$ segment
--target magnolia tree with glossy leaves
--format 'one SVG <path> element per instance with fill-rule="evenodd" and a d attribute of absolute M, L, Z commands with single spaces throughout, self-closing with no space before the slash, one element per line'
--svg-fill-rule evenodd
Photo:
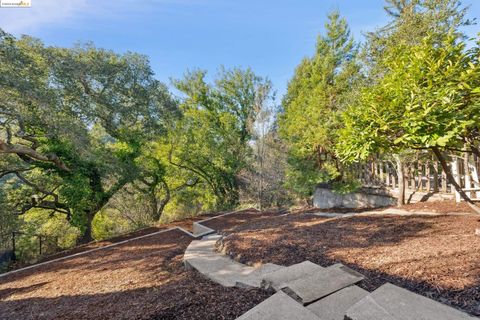
<path fill-rule="evenodd" d="M 478 153 L 478 129 L 480 117 L 480 71 L 478 46 L 467 50 L 465 44 L 453 32 L 439 41 L 436 35 L 427 36 L 419 45 L 412 46 L 400 44 L 385 55 L 383 63 L 386 67 L 385 76 L 374 85 L 363 89 L 360 100 L 344 113 L 345 128 L 341 132 L 341 138 L 336 150 L 343 160 L 364 159 L 374 152 L 395 153 L 410 149 L 424 149 L 431 150 L 439 160 L 450 182 L 467 202 L 472 202 L 454 179 L 442 151 L 458 151 Z"/>

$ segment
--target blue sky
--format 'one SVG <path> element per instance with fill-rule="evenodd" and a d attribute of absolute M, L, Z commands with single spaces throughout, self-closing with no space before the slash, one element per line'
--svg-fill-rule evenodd
<path fill-rule="evenodd" d="M 0 8 L 0 27 L 15 35 L 28 34 L 39 38 L 49 45 L 68 46 L 81 42 L 93 41 L 97 46 L 114 50 L 118 52 L 133 51 L 145 54 L 149 57 L 157 78 L 169 84 L 169 78 L 179 78 L 188 69 L 199 68 L 208 70 L 213 75 L 220 65 L 250 67 L 258 74 L 271 78 L 280 97 L 285 91 L 286 85 L 301 57 L 312 55 L 317 34 L 322 32 L 327 13 L 337 9 L 346 17 L 356 39 L 361 39 L 362 33 L 383 25 L 388 21 L 383 9 L 383 0 L 224 0 L 116 0 L 70 0 L 66 1 L 50 0 L 32 0 L 32 8 L 12 9 Z M 470 16 L 480 18 L 480 0 L 465 0 L 464 4 L 471 5 Z M 469 35 L 474 36 L 480 29 L 478 25 L 466 30 Z"/>

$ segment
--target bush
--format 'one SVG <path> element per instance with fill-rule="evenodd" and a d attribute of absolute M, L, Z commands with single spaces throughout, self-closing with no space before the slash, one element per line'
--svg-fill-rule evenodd
<path fill-rule="evenodd" d="M 80 234 L 80 230 L 69 223 L 64 214 L 54 213 L 48 210 L 38 209 L 31 209 L 21 217 L 21 226 L 20 231 L 16 239 L 16 248 L 17 258 L 22 262 L 31 263 L 38 260 L 40 256 L 40 238 L 41 236 L 42 247 L 41 249 L 42 255 L 53 253 L 60 250 L 71 248 L 75 245 Z"/>

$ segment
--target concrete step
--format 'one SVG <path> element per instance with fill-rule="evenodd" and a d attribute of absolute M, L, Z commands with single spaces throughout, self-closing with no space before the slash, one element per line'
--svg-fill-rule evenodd
<path fill-rule="evenodd" d="M 206 239 L 208 240 L 198 240 L 192 241 L 188 247 L 186 249 L 184 255 L 184 260 L 188 260 L 189 259 L 198 257 L 207 254 L 213 254 L 215 249 L 215 244 L 217 240 L 213 239 L 212 240 Z"/>
<path fill-rule="evenodd" d="M 232 260 L 227 256 L 215 252 L 215 244 L 219 238 L 214 235 L 205 237 L 205 239 L 193 241 L 191 243 L 187 248 L 184 254 L 184 263 L 187 268 L 196 270 L 213 281 L 227 287 L 232 287 L 236 285 L 238 279 L 251 273 L 256 269 L 242 264 L 241 264 Z"/>
<path fill-rule="evenodd" d="M 369 294 L 369 292 L 357 286 L 349 286 L 338 291 L 332 294 L 327 296 L 322 299 L 311 304 L 306 307 L 318 316 L 323 320 L 344 320 L 344 316 L 347 310 L 356 303 Z"/>
<path fill-rule="evenodd" d="M 202 240 L 214 240 L 216 241 L 222 238 L 222 235 L 216 234 L 216 233 L 214 234 L 206 235 L 202 237 Z"/>
<path fill-rule="evenodd" d="M 263 278 L 271 273 L 282 269 L 286 267 L 270 263 L 267 263 L 257 268 L 246 276 L 238 280 L 236 284 L 237 287 L 250 288 L 257 288 L 261 287 Z"/>
<path fill-rule="evenodd" d="M 309 275 L 313 273 L 324 269 L 324 268 L 314 263 L 307 260 L 303 262 L 286 267 L 283 268 L 266 275 L 263 277 L 262 286 L 267 288 L 271 287 L 278 291 L 282 288 L 285 283 L 290 282 L 294 280 L 302 278 Z"/>
<path fill-rule="evenodd" d="M 222 285 L 226 287 L 232 287 L 236 286 L 240 279 L 246 277 L 256 270 L 254 268 L 250 267 L 240 264 L 233 262 L 227 258 L 227 260 L 222 259 L 222 262 L 211 262 L 208 266 L 204 267 L 202 273 L 206 275 L 209 279 Z"/>
<path fill-rule="evenodd" d="M 278 270 L 283 267 L 272 264 L 266 264 L 256 268 L 244 265 L 233 260 L 228 256 L 215 252 L 215 243 L 222 237 L 218 235 L 208 235 L 199 240 L 192 241 L 184 253 L 184 263 L 186 268 L 190 269 L 194 269 L 211 280 L 224 286 L 229 287 L 239 286 L 240 287 L 260 287 L 263 277 L 272 272 Z"/>
<path fill-rule="evenodd" d="M 235 262 L 226 257 L 220 255 L 210 254 L 194 258 L 190 258 L 184 261 L 185 265 L 188 269 L 194 269 L 208 278 L 215 282 L 227 287 L 234 287 L 239 279 L 243 276 L 247 276 L 256 269 Z"/>
<path fill-rule="evenodd" d="M 340 264 L 338 264 L 318 270 L 301 278 L 282 284 L 282 290 L 304 305 L 306 305 L 318 300 L 344 288 L 352 285 L 362 280 L 363 276 L 347 267 Z"/>
<path fill-rule="evenodd" d="M 211 234 L 216 232 L 216 231 L 203 225 L 198 222 L 193 222 L 193 235 L 196 237 L 207 236 L 205 235 Z"/>
<path fill-rule="evenodd" d="M 275 294 L 247 312 L 238 318 L 236 320 L 321 320 L 321 318 L 317 317 L 314 313 L 299 304 L 281 291 L 280 291 Z"/>
<path fill-rule="evenodd" d="M 407 290 L 387 283 L 362 299 L 346 311 L 345 320 L 441 320 L 469 320 L 478 319 L 453 308 Z"/>

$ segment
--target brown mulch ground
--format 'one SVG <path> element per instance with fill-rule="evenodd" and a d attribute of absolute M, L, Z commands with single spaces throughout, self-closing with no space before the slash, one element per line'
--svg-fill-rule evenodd
<path fill-rule="evenodd" d="M 312 213 L 322 212 L 331 213 L 356 213 L 381 210 L 389 208 L 397 208 L 412 212 L 425 212 L 445 214 L 450 213 L 475 213 L 467 203 L 463 202 L 457 203 L 452 200 L 446 200 L 442 201 L 426 201 L 403 205 L 399 207 L 395 206 L 390 206 L 382 208 L 337 208 L 321 209 L 310 207 L 301 207 L 288 211 L 291 213 L 297 214 Z"/>
<path fill-rule="evenodd" d="M 220 232 L 225 232 L 232 229 L 237 226 L 242 225 L 243 223 L 255 221 L 261 219 L 278 216 L 286 212 L 277 210 L 275 211 L 267 211 L 261 212 L 256 209 L 246 209 L 244 210 L 238 211 L 234 214 L 222 216 L 202 223 L 202 225 L 209 227 Z"/>
<path fill-rule="evenodd" d="M 271 294 L 261 290 L 247 290 L 236 288 L 225 288 L 209 281 L 196 273 L 184 271 L 182 260 L 184 251 L 192 239 L 181 231 L 173 230 L 109 248 L 40 266 L 0 278 L 0 319 L 180 319 L 234 319 L 265 299 Z"/>
<path fill-rule="evenodd" d="M 85 244 L 76 246 L 72 248 L 42 257 L 41 260 L 33 264 L 49 261 L 79 253 L 102 247 L 130 239 L 168 229 L 174 227 L 180 227 L 190 232 L 193 232 L 193 222 L 203 220 L 217 215 L 222 213 L 214 213 L 210 214 L 205 214 L 194 217 L 159 225 L 160 226 L 143 228 L 126 234 L 121 235 L 105 240 L 99 241 L 95 241 Z M 8 271 L 19 269 L 30 265 L 28 264 L 17 262 L 8 267 Z"/>
<path fill-rule="evenodd" d="M 409 211 L 423 212 L 446 213 L 474 213 L 474 211 L 470 208 L 468 204 L 464 202 L 457 203 L 454 201 L 448 200 L 443 201 L 435 201 L 419 202 L 412 204 L 407 204 L 400 207 L 402 209 Z"/>
<path fill-rule="evenodd" d="M 387 281 L 434 299 L 454 306 L 477 316 L 480 316 L 480 236 L 475 234 L 475 230 L 480 227 L 480 216 L 422 216 L 418 215 L 406 216 L 387 215 L 383 216 L 357 216 L 341 219 L 330 219 L 304 214 L 293 214 L 287 216 L 266 218 L 243 224 L 228 231 L 228 236 L 223 240 L 222 250 L 241 262 L 251 264 L 268 262 L 287 265 L 309 260 L 324 266 L 340 262 L 364 274 L 367 278 L 360 285 L 371 292 Z"/>
<path fill-rule="evenodd" d="M 318 212 L 326 213 L 359 213 L 371 211 L 376 211 L 384 209 L 390 207 L 375 208 L 371 207 L 367 208 L 327 208 L 323 209 L 312 207 L 306 206 L 304 207 L 300 207 L 289 210 L 287 211 L 291 214 L 320 213 Z"/>

